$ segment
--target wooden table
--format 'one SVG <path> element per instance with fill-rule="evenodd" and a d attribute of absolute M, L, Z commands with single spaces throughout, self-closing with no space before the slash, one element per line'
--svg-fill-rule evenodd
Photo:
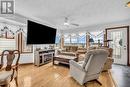
<path fill-rule="evenodd" d="M 69 66 L 69 61 L 72 60 L 76 61 L 77 62 L 78 61 L 78 57 L 74 56 L 61 55 L 57 55 L 53 57 L 53 62 L 53 66 L 55 63 L 54 62 L 57 61 L 59 61 L 61 63 L 68 64 Z"/>

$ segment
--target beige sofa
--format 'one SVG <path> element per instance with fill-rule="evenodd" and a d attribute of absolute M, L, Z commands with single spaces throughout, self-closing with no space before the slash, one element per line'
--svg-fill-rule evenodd
<path fill-rule="evenodd" d="M 65 47 L 61 50 L 64 52 L 74 52 L 80 54 L 85 54 L 87 51 L 87 49 L 82 47 L 74 46 L 63 46 Z"/>
<path fill-rule="evenodd" d="M 64 49 L 63 51 L 68 52 L 76 52 L 78 50 L 78 46 L 64 46 L 63 50 Z"/>

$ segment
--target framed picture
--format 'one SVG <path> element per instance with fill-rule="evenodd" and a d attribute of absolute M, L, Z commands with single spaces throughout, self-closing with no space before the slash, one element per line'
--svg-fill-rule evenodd
<path fill-rule="evenodd" d="M 1 34 L 0 38 L 13 39 L 14 39 L 14 35 L 12 33 L 8 32 L 5 32 Z"/>
<path fill-rule="evenodd" d="M 20 43 L 21 41 L 21 53 L 32 53 L 33 51 L 33 46 L 32 45 L 28 45 L 26 44 L 27 40 L 27 38 L 23 36 L 22 32 L 20 36 L 21 36 Z"/>
<path fill-rule="evenodd" d="M 7 37 L 6 33 L 2 33 L 0 37 L 1 38 L 7 38 L 6 35 Z"/>
<path fill-rule="evenodd" d="M 1 35 L 2 33 L 1 37 L 3 38 L 10 39 L 14 39 L 15 38 L 14 33 L 12 30 L 9 30 L 9 27 L 5 26 L 3 27 L 5 28 L 1 29 Z"/>
<path fill-rule="evenodd" d="M 9 39 L 14 39 L 14 37 L 13 33 L 9 32 L 6 32 L 6 38 Z"/>

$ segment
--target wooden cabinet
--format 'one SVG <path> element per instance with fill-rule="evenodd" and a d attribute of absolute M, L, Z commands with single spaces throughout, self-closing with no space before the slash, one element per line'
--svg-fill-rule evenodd
<path fill-rule="evenodd" d="M 49 50 L 51 49 L 47 50 L 43 50 L 35 51 L 34 54 L 34 63 L 37 67 L 38 66 L 51 62 L 55 52 L 55 50 L 51 50 L 53 49 Z"/>

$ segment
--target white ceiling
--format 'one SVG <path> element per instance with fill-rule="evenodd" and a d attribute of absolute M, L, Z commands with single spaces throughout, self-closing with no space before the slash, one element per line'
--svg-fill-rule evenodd
<path fill-rule="evenodd" d="M 86 26 L 90 26 L 94 25 L 107 23 L 119 21 L 130 19 L 130 8 L 125 7 L 126 1 L 128 0 L 15 0 L 15 9 L 17 14 L 20 14 L 33 19 L 41 21 L 41 23 L 46 23 L 53 26 L 58 28 L 62 30 L 63 29 L 77 28 L 77 26 L 65 26 L 63 25 L 64 21 L 64 18 L 67 17 L 69 18 L 69 22 L 79 24 L 80 26 L 78 27 Z"/>

